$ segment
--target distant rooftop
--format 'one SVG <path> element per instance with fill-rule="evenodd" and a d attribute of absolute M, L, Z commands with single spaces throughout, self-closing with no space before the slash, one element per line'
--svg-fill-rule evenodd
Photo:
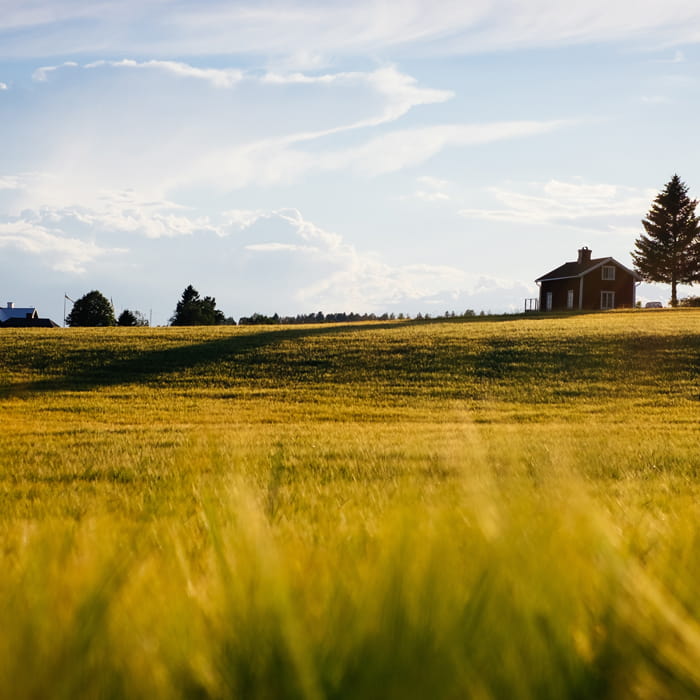
<path fill-rule="evenodd" d="M 27 319 L 38 318 L 38 314 L 35 307 L 15 307 L 14 302 L 8 302 L 6 307 L 0 307 L 0 323 L 3 323 L 11 319 Z"/>

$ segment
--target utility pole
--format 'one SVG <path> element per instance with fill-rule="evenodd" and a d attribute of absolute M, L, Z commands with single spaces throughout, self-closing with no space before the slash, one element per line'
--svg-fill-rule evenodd
<path fill-rule="evenodd" d="M 66 300 L 70 301 L 73 305 L 75 302 L 70 297 L 69 298 L 65 292 L 64 291 L 63 310 L 63 326 L 65 329 L 66 323 Z"/>

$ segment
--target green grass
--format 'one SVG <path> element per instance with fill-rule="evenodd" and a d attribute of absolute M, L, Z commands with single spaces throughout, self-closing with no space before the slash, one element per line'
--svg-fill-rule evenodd
<path fill-rule="evenodd" d="M 700 696 L 700 485 L 700 312 L 687 310 L 353 325 L 258 328 L 3 330 L 0 337 L 0 698 L 671 698 Z"/>

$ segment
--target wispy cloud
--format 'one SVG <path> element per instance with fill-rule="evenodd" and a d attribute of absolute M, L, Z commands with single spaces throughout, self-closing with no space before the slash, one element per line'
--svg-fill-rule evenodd
<path fill-rule="evenodd" d="M 230 88 L 240 82 L 245 76 L 242 70 L 231 68 L 220 69 L 216 68 L 199 68 L 183 62 L 158 60 L 138 61 L 130 59 L 124 59 L 117 61 L 101 60 L 83 65 L 87 70 L 106 66 L 120 68 L 163 71 L 177 77 L 203 80 L 218 88 Z"/>
<path fill-rule="evenodd" d="M 104 0 L 96 4 L 74 0 L 36 0 L 30 4 L 7 3 L 0 15 L 0 29 L 5 30 L 4 47 L 5 55 L 65 55 L 69 53 L 120 52 L 158 56 L 221 55 L 239 53 L 295 56 L 315 60 L 320 55 L 365 54 L 391 47 L 421 46 L 434 52 L 470 53 L 522 46 L 533 47 L 626 40 L 636 43 L 674 46 L 697 42 L 700 35 L 700 7 L 686 0 L 641 3 L 630 0 L 591 0 L 574 3 L 553 3 L 549 0 L 475 0 L 469 3 L 422 0 L 397 0 L 389 5 L 382 0 L 358 0 L 352 3 L 323 3 L 316 0 L 275 0 L 262 6 L 252 0 L 232 4 L 226 0 L 212 0 L 206 3 L 164 2 L 157 0 Z"/>
<path fill-rule="evenodd" d="M 352 72 L 328 73 L 319 75 L 296 72 L 286 74 L 274 73 L 266 73 L 261 79 L 263 83 L 275 85 L 296 85 L 365 84 L 375 92 L 387 98 L 387 105 L 382 114 L 376 117 L 360 121 L 340 128 L 344 130 L 369 126 L 376 126 L 399 118 L 416 106 L 446 102 L 455 96 L 453 91 L 428 88 L 419 86 L 416 79 L 399 71 L 395 66 L 389 65 L 370 72 Z M 327 135 L 335 130 L 328 130 L 321 135 Z"/>
<path fill-rule="evenodd" d="M 0 82 L 0 91 L 7 90 L 9 89 L 8 85 L 4 82 Z"/>
<path fill-rule="evenodd" d="M 334 152 L 326 155 L 321 160 L 321 168 L 328 169 L 350 168 L 366 175 L 373 176 L 398 171 L 404 168 L 421 164 L 446 148 L 472 146 L 545 134 L 569 126 L 572 122 L 561 120 L 498 122 L 478 124 L 448 124 L 409 129 L 397 130 L 373 139 L 358 147 Z"/>
<path fill-rule="evenodd" d="M 578 180 L 571 182 L 552 180 L 544 183 L 529 183 L 518 188 L 489 188 L 484 192 L 502 205 L 497 208 L 464 208 L 459 213 L 465 217 L 512 223 L 566 226 L 599 233 L 616 232 L 626 235 L 630 232 L 629 226 L 620 225 L 620 221 L 625 219 L 637 221 L 643 217 L 655 195 L 655 191 L 607 184 L 591 184 Z"/>
<path fill-rule="evenodd" d="M 73 61 L 67 61 L 60 64 L 40 67 L 35 70 L 32 75 L 32 79 L 38 82 L 47 82 L 49 74 L 66 67 L 78 67 L 77 63 Z"/>
<path fill-rule="evenodd" d="M 321 150 L 303 150 L 298 146 L 331 131 L 297 134 L 282 138 L 261 141 L 225 151 L 218 150 L 204 158 L 184 176 L 190 181 L 204 180 L 212 185 L 223 182 L 230 188 L 238 188 L 253 184 L 264 185 L 293 182 L 312 172 L 350 171 L 366 177 L 373 177 L 398 171 L 422 164 L 446 148 L 458 148 L 546 134 L 574 123 L 563 120 L 546 121 L 498 122 L 487 124 L 449 124 L 391 131 L 351 148 Z M 343 128 L 358 128 L 357 123 Z"/>
<path fill-rule="evenodd" d="M 399 199 L 417 199 L 429 203 L 450 201 L 450 196 L 446 191 L 451 187 L 448 181 L 430 176 L 422 176 L 415 179 L 419 187 L 409 196 L 403 196 Z"/>

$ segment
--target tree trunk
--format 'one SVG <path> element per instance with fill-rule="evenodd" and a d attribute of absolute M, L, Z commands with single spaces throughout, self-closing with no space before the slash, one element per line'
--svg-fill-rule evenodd
<path fill-rule="evenodd" d="M 672 276 L 671 285 L 671 306 L 675 308 L 678 306 L 677 293 L 677 281 L 675 277 L 676 276 Z"/>

